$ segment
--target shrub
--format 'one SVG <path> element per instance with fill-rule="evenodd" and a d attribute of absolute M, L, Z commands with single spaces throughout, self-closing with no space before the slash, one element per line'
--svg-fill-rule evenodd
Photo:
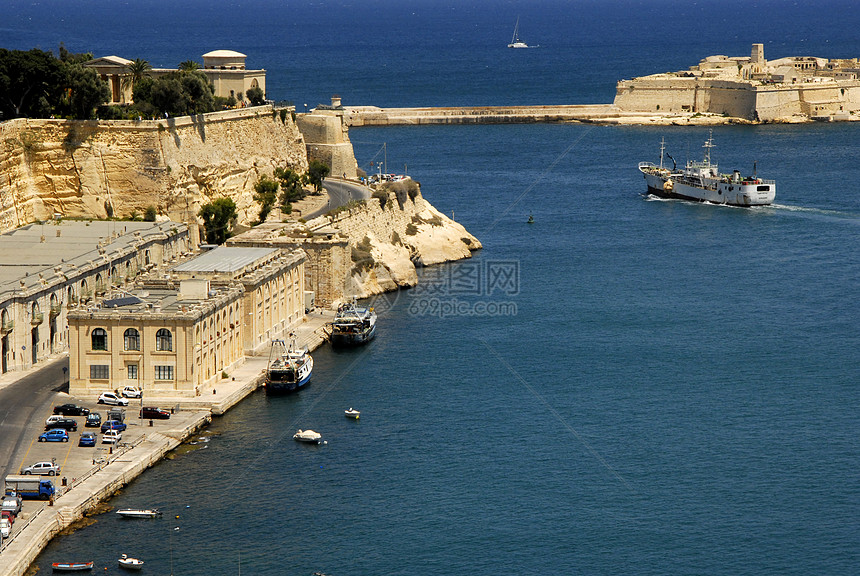
<path fill-rule="evenodd" d="M 146 208 L 144 215 L 143 220 L 147 222 L 155 222 L 157 214 L 156 208 L 151 205 Z"/>
<path fill-rule="evenodd" d="M 389 196 L 387 191 L 383 190 L 377 190 L 372 193 L 372 197 L 378 200 L 382 209 L 386 208 L 386 204 Z"/>

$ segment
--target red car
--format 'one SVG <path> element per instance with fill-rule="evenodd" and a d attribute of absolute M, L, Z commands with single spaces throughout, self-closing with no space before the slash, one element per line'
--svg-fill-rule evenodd
<path fill-rule="evenodd" d="M 170 414 L 167 410 L 161 409 L 157 407 L 143 407 L 140 411 L 140 419 L 170 419 Z"/>
<path fill-rule="evenodd" d="M 16 516 L 15 515 L 12 511 L 7 510 L 3 510 L 0 514 L 0 518 L 5 518 L 9 520 L 10 524 L 13 524 L 15 520 Z"/>

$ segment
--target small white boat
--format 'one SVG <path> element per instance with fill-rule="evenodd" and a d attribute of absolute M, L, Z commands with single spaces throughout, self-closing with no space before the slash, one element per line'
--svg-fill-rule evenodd
<path fill-rule="evenodd" d="M 141 560 L 134 558 L 129 558 L 126 554 L 122 554 L 121 558 L 118 559 L 118 563 L 120 567 L 133 570 L 139 570 L 143 568 L 144 562 Z"/>
<path fill-rule="evenodd" d="M 515 26 L 511 43 L 508 44 L 508 48 L 530 48 L 527 44 L 519 39 L 518 32 L 519 18 L 518 16 Z"/>
<path fill-rule="evenodd" d="M 116 511 L 116 513 L 126 518 L 155 518 L 161 516 L 162 514 L 159 510 L 155 509 L 121 509 Z"/>
<path fill-rule="evenodd" d="M 293 435 L 294 440 L 301 442 L 318 444 L 322 444 L 326 443 L 322 438 L 321 434 L 316 432 L 312 430 L 303 430 L 299 429 L 296 434 Z"/>
<path fill-rule="evenodd" d="M 354 409 L 354 408 L 350 407 L 349 409 L 344 412 L 346 417 L 348 418 L 355 419 L 359 419 L 360 415 L 360 411 Z"/>

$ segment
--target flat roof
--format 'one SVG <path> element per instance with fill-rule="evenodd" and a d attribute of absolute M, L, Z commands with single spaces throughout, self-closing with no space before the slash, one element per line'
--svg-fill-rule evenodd
<path fill-rule="evenodd" d="M 188 261 L 171 268 L 171 272 L 230 273 L 237 272 L 261 260 L 270 258 L 273 254 L 279 252 L 279 248 L 253 248 L 220 246 Z"/>
<path fill-rule="evenodd" d="M 72 275 L 75 270 L 93 262 L 100 263 L 117 253 L 133 250 L 132 244 L 144 240 L 151 234 L 166 234 L 173 228 L 182 230 L 187 228 L 186 224 L 168 221 L 164 222 L 51 220 L 43 223 L 34 223 L 0 234 L 0 296 L 9 292 L 21 290 L 20 281 L 24 280 L 27 287 L 39 284 L 39 273 L 48 281 L 55 279 L 54 267 L 61 266 L 63 274 Z M 104 249 L 104 255 L 99 252 L 100 248 Z"/>

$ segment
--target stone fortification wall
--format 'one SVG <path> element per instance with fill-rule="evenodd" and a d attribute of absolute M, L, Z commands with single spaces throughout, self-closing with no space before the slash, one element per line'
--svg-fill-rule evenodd
<path fill-rule="evenodd" d="M 357 166 L 352 145 L 348 136 L 348 127 L 344 122 L 343 110 L 338 110 L 319 110 L 309 114 L 303 114 L 297 115 L 296 121 L 306 143 L 308 159 L 323 162 L 331 168 L 331 175 L 346 178 L 357 178 Z"/>
<path fill-rule="evenodd" d="M 195 221 L 200 206 L 218 197 L 229 196 L 236 202 L 241 223 L 256 219 L 258 208 L 253 201 L 253 186 L 262 174 L 271 175 L 275 167 L 289 167 L 303 173 L 308 167 L 303 137 L 289 114 L 285 118 L 268 106 L 187 117 L 134 121 L 82 121 L 17 119 L 0 124 L 0 230 L 8 230 L 30 222 L 48 219 L 55 214 L 101 218 L 112 216 L 124 217 L 134 213 L 142 215 L 148 206 L 154 206 L 160 214 L 177 221 Z"/>
<path fill-rule="evenodd" d="M 680 112 L 707 113 L 764 122 L 781 121 L 800 116 L 808 118 L 845 115 L 860 111 L 860 81 L 807 81 L 795 83 L 764 83 L 662 75 L 655 75 L 618 82 L 615 105 L 624 112 L 637 112 L 655 114 L 664 114 Z"/>
<path fill-rule="evenodd" d="M 452 124 L 496 124 L 519 123 L 550 123 L 561 122 L 594 121 L 618 116 L 619 110 L 613 106 L 607 105 L 558 105 L 536 106 L 503 106 L 398 108 L 380 108 L 373 106 L 353 106 L 345 108 L 345 123 L 350 126 L 423 125 Z"/>

